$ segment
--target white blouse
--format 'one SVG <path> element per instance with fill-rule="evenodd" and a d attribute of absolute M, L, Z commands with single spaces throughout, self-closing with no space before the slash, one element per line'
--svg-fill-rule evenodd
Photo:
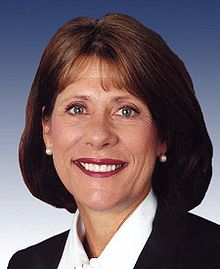
<path fill-rule="evenodd" d="M 71 269 L 75 268 L 92 269 L 132 269 L 135 265 L 139 256 L 151 233 L 153 220 L 156 212 L 157 204 L 157 200 L 155 195 L 151 189 L 149 194 L 137 208 L 122 225 L 109 242 L 99 257 L 89 259 L 85 251 L 80 239 L 83 239 L 85 234 L 85 229 L 79 214 L 78 209 L 74 215 L 73 221 L 65 246 L 58 268 L 59 269 Z"/>

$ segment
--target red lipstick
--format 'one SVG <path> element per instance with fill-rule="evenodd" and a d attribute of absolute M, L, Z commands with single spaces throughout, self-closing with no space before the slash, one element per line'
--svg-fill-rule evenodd
<path fill-rule="evenodd" d="M 98 178 L 104 178 L 112 176 L 118 173 L 124 169 L 126 166 L 127 168 L 128 163 L 121 160 L 104 158 L 105 159 L 97 158 L 80 158 L 73 161 L 73 163 L 77 165 L 77 166 L 82 172 L 91 177 Z"/>

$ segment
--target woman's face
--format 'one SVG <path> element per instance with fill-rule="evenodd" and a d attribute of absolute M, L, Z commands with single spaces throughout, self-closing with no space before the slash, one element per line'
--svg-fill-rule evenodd
<path fill-rule="evenodd" d="M 70 193 L 73 195 L 78 206 L 95 210 L 111 210 L 125 208 L 140 203 L 147 195 L 151 187 L 151 178 L 155 163 L 155 159 L 161 154 L 165 152 L 165 145 L 161 143 L 158 138 L 157 131 L 150 112 L 147 107 L 141 100 L 127 92 L 126 89 L 118 89 L 111 85 L 111 78 L 107 66 L 102 69 L 102 77 L 105 83 L 108 83 L 108 90 L 103 89 L 100 82 L 100 72 L 98 63 L 93 62 L 86 70 L 77 81 L 69 85 L 57 96 L 53 112 L 51 117 L 48 121 L 43 121 L 43 130 L 46 147 L 52 150 L 55 167 L 61 180 Z"/>

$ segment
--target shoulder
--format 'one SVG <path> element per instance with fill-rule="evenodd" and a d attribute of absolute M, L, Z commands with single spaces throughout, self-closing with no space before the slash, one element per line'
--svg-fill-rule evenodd
<path fill-rule="evenodd" d="M 216 244 L 220 246 L 220 225 L 217 224 L 201 217 L 193 214 L 191 213 L 187 213 L 186 220 L 186 231 L 188 235 L 192 238 L 196 238 L 200 241 L 204 240 L 206 241 L 206 245 L 211 244 Z"/>
<path fill-rule="evenodd" d="M 22 268 L 25 269 L 25 268 L 29 269 L 29 268 L 33 269 L 37 268 L 48 269 L 57 268 L 58 263 L 62 254 L 65 244 L 69 231 L 64 231 L 66 232 L 61 233 L 43 241 L 37 244 L 24 249 L 17 252 L 13 255 L 9 262 L 8 269 L 18 269 Z"/>
<path fill-rule="evenodd" d="M 214 269 L 220 268 L 220 227 L 219 225 L 208 220 L 198 216 L 191 213 L 187 213 L 184 232 L 181 239 L 182 243 L 182 258 L 190 265 L 192 264 L 196 268 L 200 263 L 202 268 L 216 268 Z M 189 265 L 188 268 L 192 268 Z"/>
<path fill-rule="evenodd" d="M 186 269 L 196 268 L 205 269 L 220 269 L 220 226 L 208 220 L 188 212 L 173 212 L 159 208 L 156 214 L 153 227 L 152 233 L 149 239 L 144 252 L 148 258 L 153 257 L 156 264 L 159 260 L 162 264 L 166 264 L 165 268 Z"/>

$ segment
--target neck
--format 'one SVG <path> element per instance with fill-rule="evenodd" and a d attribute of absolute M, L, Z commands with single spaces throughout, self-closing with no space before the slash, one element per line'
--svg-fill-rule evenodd
<path fill-rule="evenodd" d="M 112 210 L 108 210 L 98 211 L 93 210 L 78 204 L 78 208 L 80 212 L 80 215 L 85 226 L 86 231 L 84 240 L 83 244 L 89 258 L 95 257 L 99 257 L 102 252 L 111 239 L 121 226 L 126 220 L 135 210 L 144 199 L 146 196 L 141 199 L 136 202 L 137 203 L 132 203 L 132 205 L 125 208 L 120 208 Z"/>

